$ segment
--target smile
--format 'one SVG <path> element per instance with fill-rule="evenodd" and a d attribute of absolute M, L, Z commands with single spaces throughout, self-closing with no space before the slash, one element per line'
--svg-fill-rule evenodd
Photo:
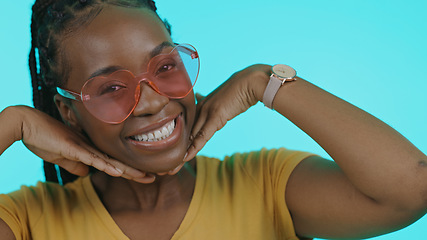
<path fill-rule="evenodd" d="M 185 140 L 183 139 L 184 127 L 184 122 L 182 114 L 180 114 L 172 117 L 172 116 L 164 120 L 145 127 L 136 132 L 132 133 L 132 135 L 126 138 L 128 143 L 136 149 L 134 150 L 143 151 L 151 151 L 149 152 L 158 151 L 162 151 L 173 147 L 181 140 Z"/>
<path fill-rule="evenodd" d="M 169 137 L 173 132 L 175 128 L 175 120 L 171 120 L 171 121 L 167 123 L 163 126 L 158 129 L 152 131 L 147 133 L 136 135 L 129 137 L 133 140 L 137 141 L 154 142 L 163 140 Z"/>

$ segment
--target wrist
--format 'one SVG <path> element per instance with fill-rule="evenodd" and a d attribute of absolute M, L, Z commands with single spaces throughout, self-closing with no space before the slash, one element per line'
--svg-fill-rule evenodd
<path fill-rule="evenodd" d="M 269 79 L 269 81 L 265 89 L 263 94 L 262 101 L 266 107 L 271 108 L 269 109 L 274 109 L 273 104 L 273 102 L 279 90 L 285 83 L 286 82 L 291 82 L 295 80 L 296 80 L 296 71 L 291 67 L 287 65 L 281 64 L 275 64 L 271 69 L 272 74 L 271 75 Z"/>
<path fill-rule="evenodd" d="M 24 119 L 23 121 L 24 116 L 23 111 L 24 108 L 28 108 L 25 106 L 9 106 L 3 110 L 1 114 L 5 116 L 3 116 L 4 121 L 2 121 L 2 125 L 4 123 L 3 127 L 7 127 L 8 129 L 9 135 L 15 141 L 20 141 L 22 138 L 22 131 L 23 125 Z"/>
<path fill-rule="evenodd" d="M 253 65 L 257 67 L 257 70 L 253 72 L 253 77 L 249 79 L 251 79 L 249 88 L 254 98 L 256 103 L 260 101 L 262 102 L 263 94 L 270 78 L 271 72 L 271 65 L 261 64 L 256 64 L 258 65 Z"/>
<path fill-rule="evenodd" d="M 15 142 L 21 140 L 22 133 L 21 129 L 22 123 L 19 111 L 16 107 L 7 107 L 0 112 L 0 130 L 1 134 L 0 145 L 0 155 L 11 145 Z"/>

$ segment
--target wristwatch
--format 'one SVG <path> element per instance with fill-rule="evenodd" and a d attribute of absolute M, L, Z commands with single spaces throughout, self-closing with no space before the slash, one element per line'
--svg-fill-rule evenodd
<path fill-rule="evenodd" d="M 264 92 L 263 98 L 263 102 L 265 106 L 271 109 L 273 109 L 273 101 L 280 87 L 286 82 L 292 81 L 296 80 L 296 71 L 291 67 L 287 65 L 281 64 L 277 64 L 272 67 L 272 73 L 270 77 L 270 79 L 266 88 Z"/>

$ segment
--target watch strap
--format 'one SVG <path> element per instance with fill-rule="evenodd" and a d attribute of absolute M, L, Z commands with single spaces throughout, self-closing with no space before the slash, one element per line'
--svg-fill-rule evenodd
<path fill-rule="evenodd" d="M 283 80 L 281 80 L 275 77 L 273 73 L 270 77 L 270 79 L 266 88 L 264 92 L 263 99 L 264 100 L 262 100 L 265 106 L 271 109 L 273 109 L 273 101 L 279 89 L 283 83 Z"/>

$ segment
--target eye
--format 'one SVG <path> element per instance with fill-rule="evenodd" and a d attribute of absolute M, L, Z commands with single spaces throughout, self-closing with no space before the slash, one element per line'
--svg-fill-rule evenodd
<path fill-rule="evenodd" d="M 105 93 L 117 91 L 121 89 L 123 87 L 121 86 L 116 85 L 114 86 L 110 86 L 102 91 L 104 92 L 102 93 Z"/>
<path fill-rule="evenodd" d="M 122 83 L 118 82 L 109 82 L 111 83 L 106 83 L 101 86 L 98 91 L 99 95 L 109 94 L 117 92 L 121 90 L 126 89 L 126 85 Z"/>
<path fill-rule="evenodd" d="M 167 63 L 169 64 L 164 64 L 159 67 L 156 72 L 156 74 L 164 73 L 170 71 L 174 69 L 176 65 L 174 64 L 176 63 Z"/>

